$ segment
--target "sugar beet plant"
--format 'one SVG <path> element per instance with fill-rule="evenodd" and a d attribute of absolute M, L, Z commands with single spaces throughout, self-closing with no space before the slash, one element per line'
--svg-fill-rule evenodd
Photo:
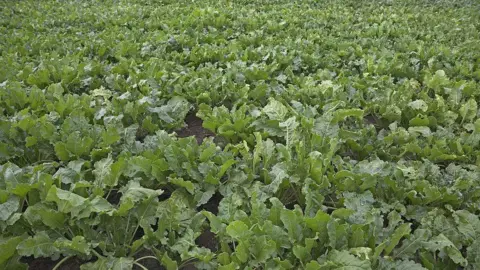
<path fill-rule="evenodd" d="M 280 1 L 156 1 L 152 0 L 114 1 L 3 1 L 0 13 L 0 269 L 27 269 L 28 264 L 42 257 L 54 261 L 55 269 L 74 259 L 85 269 L 354 269 L 480 269 L 480 6 L 478 1 L 403 0 L 393 1 Z M 193 131 L 195 117 L 204 124 L 200 133 L 213 134 L 199 143 L 193 136 L 181 136 L 180 129 Z"/>

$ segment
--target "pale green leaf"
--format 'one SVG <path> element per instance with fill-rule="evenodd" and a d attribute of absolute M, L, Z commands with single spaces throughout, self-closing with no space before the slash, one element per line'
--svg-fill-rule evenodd
<path fill-rule="evenodd" d="M 421 110 L 419 111 L 426 112 L 428 110 L 428 106 L 426 102 L 423 100 L 416 100 L 409 103 L 408 102 L 408 106 L 416 110 Z"/>
<path fill-rule="evenodd" d="M 4 203 L 0 204 L 0 219 L 1 221 L 5 221 L 9 219 L 11 215 L 18 211 L 18 209 L 20 206 L 20 198 L 16 196 L 10 196 Z"/>
<path fill-rule="evenodd" d="M 31 237 L 24 240 L 18 244 L 17 249 L 18 253 L 23 256 L 34 256 L 35 258 L 44 257 L 49 257 L 57 255 L 59 251 L 57 247 L 55 247 L 54 242 L 45 232 L 40 232 Z"/>
<path fill-rule="evenodd" d="M 286 117 L 288 113 L 289 112 L 287 107 L 280 102 L 272 98 L 271 97 L 268 104 L 261 110 L 272 120 L 283 121 Z"/>
<path fill-rule="evenodd" d="M 244 237 L 249 235 L 249 229 L 247 225 L 244 222 L 240 221 L 237 220 L 232 222 L 226 227 L 226 231 L 228 235 L 235 239 L 239 239 L 244 238 Z"/>

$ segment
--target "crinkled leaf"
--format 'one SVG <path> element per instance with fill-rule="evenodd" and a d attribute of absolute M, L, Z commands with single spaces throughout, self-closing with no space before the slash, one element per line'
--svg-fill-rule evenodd
<path fill-rule="evenodd" d="M 42 223 L 53 229 L 61 228 L 65 226 L 65 215 L 62 213 L 49 208 L 43 204 L 38 203 L 34 205 L 27 208 L 23 215 L 26 220 L 32 225 L 35 226 L 38 224 Z"/>
<path fill-rule="evenodd" d="M 96 162 L 94 166 L 93 174 L 95 175 L 95 179 L 97 184 L 103 186 L 116 186 L 118 182 L 119 177 L 123 170 L 125 166 L 125 161 L 122 159 L 114 162 L 110 155 L 108 157 Z"/>
<path fill-rule="evenodd" d="M 16 196 L 10 196 L 4 203 L 0 204 L 0 219 L 1 221 L 5 221 L 9 219 L 11 215 L 17 211 L 20 206 L 20 198 Z"/>
<path fill-rule="evenodd" d="M 46 232 L 40 232 L 31 237 L 24 240 L 18 244 L 17 249 L 18 253 L 23 256 L 34 256 L 35 258 L 44 257 L 58 256 L 59 249 L 55 247 L 54 242 L 48 235 Z"/>
<path fill-rule="evenodd" d="M 365 223 L 373 207 L 374 200 L 373 195 L 370 191 L 366 191 L 365 193 L 361 194 L 346 192 L 343 195 L 345 199 L 344 202 L 345 207 L 354 211 L 354 213 L 349 216 L 349 221 L 356 224 L 361 224 Z"/>
<path fill-rule="evenodd" d="M 476 99 L 470 99 L 465 103 L 463 104 L 459 110 L 459 112 L 463 119 L 465 122 L 465 120 L 470 121 L 474 119 L 477 114 L 478 106 L 476 101 L 474 100 Z"/>
<path fill-rule="evenodd" d="M 129 210 L 134 207 L 135 204 L 141 201 L 147 200 L 147 199 L 161 195 L 164 192 L 161 190 L 155 190 L 144 188 L 136 181 L 131 181 L 119 191 L 123 194 L 120 200 L 120 206 L 118 210 L 117 214 L 123 215 Z"/>
<path fill-rule="evenodd" d="M 287 107 L 280 102 L 272 98 L 271 97 L 268 104 L 261 110 L 272 120 L 283 121 L 286 117 L 289 112 Z"/>
<path fill-rule="evenodd" d="M 465 210 L 459 210 L 454 213 L 454 215 L 455 221 L 458 227 L 458 230 L 468 239 L 472 241 L 476 239 L 480 239 L 480 220 L 478 216 L 471 213 Z"/>
<path fill-rule="evenodd" d="M 56 247 L 64 252 L 66 249 L 74 253 L 72 254 L 80 254 L 89 255 L 90 253 L 90 245 L 88 244 L 83 236 L 74 236 L 72 240 L 62 239 L 56 240 L 54 244 L 55 246 Z"/>
<path fill-rule="evenodd" d="M 65 213 L 71 212 L 75 208 L 77 208 L 85 204 L 86 199 L 85 198 L 72 192 L 63 190 L 56 187 L 57 186 L 52 186 L 49 190 L 45 201 L 51 201 L 56 203 L 59 211 Z"/>
<path fill-rule="evenodd" d="M 359 109 L 338 109 L 340 110 L 336 110 L 333 114 L 332 124 L 335 124 L 339 122 L 343 121 L 348 117 L 355 117 L 359 119 L 363 118 L 363 114 L 364 114 L 363 110 Z"/>
<path fill-rule="evenodd" d="M 432 238 L 427 242 L 424 243 L 424 245 L 428 250 L 433 251 L 443 251 L 456 263 L 462 266 L 466 266 L 468 263 L 456 246 L 445 236 L 445 235 L 441 234 Z"/>
<path fill-rule="evenodd" d="M 416 110 L 419 110 L 425 112 L 428 110 L 428 106 L 426 102 L 423 100 L 416 100 L 409 103 L 408 102 L 408 106 Z"/>
<path fill-rule="evenodd" d="M 347 251 L 343 250 L 343 251 L 332 250 L 327 257 L 328 261 L 321 267 L 325 266 L 329 266 L 335 269 L 362 269 L 367 270 L 372 269 L 369 261 L 367 260 L 363 261 L 351 254 Z"/>
<path fill-rule="evenodd" d="M 410 260 L 399 260 L 391 261 L 381 258 L 380 257 L 378 268 L 376 269 L 383 270 L 425 270 L 428 268 L 424 268 L 422 265 Z"/>

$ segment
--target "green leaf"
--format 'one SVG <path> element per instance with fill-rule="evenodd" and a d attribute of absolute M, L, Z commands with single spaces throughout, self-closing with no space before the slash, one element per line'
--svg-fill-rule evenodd
<path fill-rule="evenodd" d="M 114 162 L 110 155 L 108 157 L 96 162 L 94 166 L 96 167 L 93 171 L 97 185 L 102 186 L 107 186 L 112 187 L 117 185 L 120 176 L 126 167 L 126 163 L 124 159 L 120 159 L 116 162 Z"/>
<path fill-rule="evenodd" d="M 186 181 L 181 178 L 173 177 L 175 178 L 169 178 L 169 182 L 180 187 L 182 187 L 186 189 L 190 194 L 194 194 L 195 193 L 195 189 L 194 184 L 190 181 Z"/>
<path fill-rule="evenodd" d="M 327 257 L 328 261 L 326 265 L 331 266 L 335 269 L 362 269 L 367 270 L 372 269 L 369 261 L 367 260 L 363 261 L 352 255 L 347 251 L 342 251 L 332 250 L 328 255 Z"/>
<path fill-rule="evenodd" d="M 474 128 L 476 133 L 480 133 L 480 118 L 476 120 L 474 124 Z"/>
<path fill-rule="evenodd" d="M 305 219 L 305 223 L 308 228 L 309 228 L 314 232 L 318 233 L 318 236 L 320 240 L 325 244 L 328 238 L 327 227 L 328 223 L 330 220 L 330 215 L 319 210 L 313 218 L 306 217 Z"/>
<path fill-rule="evenodd" d="M 128 162 L 128 168 L 127 175 L 132 177 L 136 176 L 138 172 L 141 172 L 148 176 L 151 174 L 152 166 L 152 161 L 142 156 L 133 156 Z"/>
<path fill-rule="evenodd" d="M 218 266 L 218 270 L 233 270 L 237 269 L 237 265 L 238 266 L 235 262 L 232 262 L 226 265 L 220 265 Z"/>
<path fill-rule="evenodd" d="M 275 254 L 276 250 L 276 242 L 271 239 L 269 239 L 265 236 L 260 236 L 258 237 L 254 237 L 253 243 L 250 247 L 249 252 L 254 258 L 255 259 L 251 261 L 255 263 L 256 264 L 261 264 L 269 260 Z"/>
<path fill-rule="evenodd" d="M 441 234 L 432 238 L 427 242 L 424 243 L 424 245 L 428 250 L 433 251 L 443 251 L 456 263 L 462 266 L 467 266 L 468 263 L 456 246 L 445 236 L 445 235 Z"/>
<path fill-rule="evenodd" d="M 458 229 L 468 240 L 472 241 L 476 239 L 480 239 L 480 220 L 477 215 L 475 215 L 465 210 L 459 210 L 454 213 L 454 215 L 455 221 L 458 226 Z"/>
<path fill-rule="evenodd" d="M 335 249 L 340 249 L 347 248 L 348 243 L 347 235 L 348 237 L 347 231 L 348 225 L 344 224 L 340 224 L 336 219 L 330 219 L 329 223 L 327 224 L 328 242 L 328 246 L 329 246 Z"/>
<path fill-rule="evenodd" d="M 67 250 L 72 251 L 74 255 L 79 254 L 90 255 L 90 245 L 88 244 L 83 236 L 76 236 L 71 239 L 73 240 L 62 239 L 56 240 L 54 244 L 55 246 L 56 247 L 64 252 Z"/>
<path fill-rule="evenodd" d="M 82 270 L 94 269 L 99 270 L 131 270 L 133 267 L 133 262 L 134 262 L 133 258 L 129 258 L 121 257 L 119 258 L 110 257 L 106 258 L 101 258 L 97 259 L 97 261 L 89 263 L 83 264 L 81 267 Z"/>
<path fill-rule="evenodd" d="M 476 103 L 475 99 L 470 99 L 464 104 L 463 104 L 459 110 L 459 112 L 463 119 L 462 118 L 462 122 L 466 120 L 469 121 L 471 121 L 476 117 L 478 108 L 477 101 Z"/>
<path fill-rule="evenodd" d="M 348 117 L 355 117 L 359 119 L 363 118 L 364 111 L 360 109 L 338 109 L 340 110 L 336 110 L 333 114 L 332 124 L 335 124 L 339 122 L 343 121 Z"/>
<path fill-rule="evenodd" d="M 46 199 L 46 201 L 56 202 L 59 212 L 68 213 L 75 209 L 73 208 L 78 208 L 84 205 L 86 199 L 81 196 L 71 192 L 60 189 L 59 190 L 56 186 L 52 186 L 49 190 Z"/>
<path fill-rule="evenodd" d="M 380 270 L 425 270 L 428 268 L 425 268 L 421 265 L 413 261 L 407 260 L 401 260 L 389 261 L 383 258 L 380 258 L 380 261 L 377 269 Z"/>
<path fill-rule="evenodd" d="M 411 224 L 409 223 L 405 223 L 396 228 L 394 232 L 391 236 L 389 240 L 388 244 L 385 248 L 385 254 L 387 255 L 391 253 L 392 251 L 398 244 L 403 237 L 409 235 L 411 231 Z"/>
<path fill-rule="evenodd" d="M 136 181 L 130 181 L 127 185 L 121 188 L 120 191 L 123 194 L 120 200 L 120 205 L 117 212 L 117 215 L 124 215 L 138 203 L 138 202 L 147 200 L 151 198 L 160 196 L 163 192 L 163 190 L 155 190 L 144 188 Z"/>
<path fill-rule="evenodd" d="M 311 261 L 305 265 L 305 270 L 318 270 L 323 268 L 321 268 L 322 266 L 316 261 Z"/>
<path fill-rule="evenodd" d="M 416 110 L 421 110 L 419 111 L 426 112 L 428 110 L 428 106 L 426 102 L 423 100 L 416 100 L 409 103 L 408 102 L 408 106 Z"/>
<path fill-rule="evenodd" d="M 178 268 L 177 262 L 169 257 L 167 253 L 164 253 L 161 259 L 161 261 L 162 265 L 166 267 L 167 270 L 177 270 Z"/>
<path fill-rule="evenodd" d="M 480 239 L 476 239 L 468 248 L 467 246 L 467 258 L 468 262 L 473 268 L 474 269 L 480 269 Z"/>
<path fill-rule="evenodd" d="M 0 267 L 4 267 L 1 269 L 10 270 L 27 270 L 29 269 L 29 265 L 21 261 L 22 257 L 19 255 L 15 255 L 12 257 L 2 265 L 1 263 L 0 266 Z"/>
<path fill-rule="evenodd" d="M 16 196 L 10 196 L 7 201 L 3 202 L 5 203 L 0 204 L 0 221 L 4 221 L 8 220 L 13 213 L 17 212 L 19 207 L 20 207 L 20 198 Z"/>
<path fill-rule="evenodd" d="M 396 257 L 403 257 L 407 258 L 412 255 L 416 253 L 418 249 L 422 248 L 425 242 L 431 237 L 431 233 L 429 230 L 423 229 L 419 229 L 415 230 L 413 235 L 403 241 L 401 246 L 395 250 L 395 253 L 394 253 Z"/>
<path fill-rule="evenodd" d="M 230 159 L 226 161 L 225 161 L 220 168 L 218 174 L 217 173 L 217 178 L 219 178 L 223 177 L 223 176 L 230 167 L 236 163 L 235 160 L 231 159 Z"/>
<path fill-rule="evenodd" d="M 0 256 L 0 266 L 4 263 L 14 255 L 16 251 L 17 247 L 17 245 L 25 239 L 25 236 L 21 235 L 23 236 L 18 236 L 6 238 L 0 238 L 0 251 L 1 249 Z"/>
<path fill-rule="evenodd" d="M 352 232 L 350 236 L 349 243 L 349 247 L 354 248 L 360 248 L 364 246 L 365 244 L 366 239 L 366 234 L 362 227 L 357 225 L 356 226 L 352 226 Z"/>
<path fill-rule="evenodd" d="M 163 182 L 165 180 L 165 176 L 163 172 L 167 171 L 169 168 L 169 166 L 167 162 L 164 158 L 159 158 L 155 160 L 154 160 L 151 165 L 152 167 L 152 174 L 159 182 Z"/>
<path fill-rule="evenodd" d="M 402 111 L 398 106 L 394 105 L 388 105 L 386 108 L 385 112 L 382 115 L 383 117 L 392 122 L 399 121 L 401 120 L 402 112 Z"/>
<path fill-rule="evenodd" d="M 65 143 L 65 147 L 67 151 L 78 157 L 79 157 L 85 154 L 89 153 L 93 145 L 94 141 L 91 137 L 82 136 L 79 132 L 75 132 L 68 135 L 67 141 Z"/>
<path fill-rule="evenodd" d="M 57 255 L 59 251 L 57 247 L 55 247 L 54 242 L 47 234 L 46 232 L 40 232 L 31 237 L 24 240 L 18 244 L 17 249 L 18 253 L 23 256 L 34 256 L 35 258 L 44 257 L 49 257 Z"/>
<path fill-rule="evenodd" d="M 410 127 L 408 128 L 408 132 L 411 134 L 415 134 L 419 133 L 420 134 L 424 137 L 430 137 L 432 133 L 429 127 L 421 126 L 416 126 L 414 127 Z"/>
<path fill-rule="evenodd" d="M 444 70 L 437 70 L 433 76 L 427 81 L 427 86 L 433 89 L 439 89 L 443 86 L 447 85 L 449 82 L 449 80 L 447 76 L 446 75 Z"/>
<path fill-rule="evenodd" d="M 116 128 L 112 127 L 110 127 L 105 130 L 105 131 L 102 132 L 102 144 L 101 144 L 103 147 L 112 145 L 113 144 L 119 141 L 120 141 L 121 137 Z"/>
<path fill-rule="evenodd" d="M 287 230 L 291 241 L 295 242 L 300 241 L 303 237 L 304 222 L 303 217 L 301 213 L 298 209 L 294 210 L 282 209 L 280 213 L 280 218 L 282 222 Z"/>
<path fill-rule="evenodd" d="M 250 252 L 249 251 L 249 243 L 244 241 L 240 241 L 238 245 L 236 246 L 234 255 L 238 258 L 239 261 L 244 263 L 248 260 Z"/>
<path fill-rule="evenodd" d="M 171 250 L 172 250 L 183 256 L 185 256 L 194 245 L 195 247 L 195 236 L 194 231 L 190 228 L 188 228 L 183 234 L 182 236 L 178 238 L 174 245 L 171 246 Z"/>
<path fill-rule="evenodd" d="M 210 227 L 211 231 L 215 234 L 219 234 L 224 229 L 225 225 L 226 224 L 223 224 L 219 218 L 212 213 L 207 211 L 202 211 L 202 214 L 207 217 L 210 223 Z"/>
<path fill-rule="evenodd" d="M 235 239 L 241 239 L 249 235 L 250 233 L 248 227 L 244 222 L 240 221 L 237 220 L 232 222 L 226 227 L 226 231 L 229 236 Z"/>
<path fill-rule="evenodd" d="M 34 205 L 27 208 L 23 215 L 26 220 L 33 226 L 37 226 L 37 225 L 42 223 L 53 229 L 63 228 L 65 225 L 65 220 L 66 218 L 64 214 L 49 208 L 45 204 L 38 203 Z"/>
<path fill-rule="evenodd" d="M 185 98 L 176 96 L 168 100 L 167 104 L 160 107 L 151 108 L 149 112 L 157 113 L 158 117 L 163 121 L 168 124 L 172 124 L 176 122 L 182 121 L 190 110 L 190 106 L 188 102 Z"/>
<path fill-rule="evenodd" d="M 345 199 L 344 204 L 347 209 L 353 210 L 353 214 L 349 216 L 348 220 L 353 223 L 357 224 L 361 224 L 365 223 L 373 207 L 374 200 L 373 195 L 370 191 L 366 191 L 365 193 L 361 194 L 354 193 L 348 192 L 344 192 L 343 195 Z"/>
<path fill-rule="evenodd" d="M 86 263 L 80 266 L 80 269 L 83 270 L 95 269 L 100 270 L 111 270 L 110 265 L 108 260 L 104 258 L 99 258 L 94 262 L 92 262 Z"/>
<path fill-rule="evenodd" d="M 55 150 L 55 152 L 58 158 L 63 161 L 68 161 L 70 157 L 70 155 L 68 151 L 67 150 L 66 146 L 63 142 L 60 142 L 56 143 L 54 148 Z"/>
<path fill-rule="evenodd" d="M 305 241 L 305 246 L 301 245 L 295 245 L 292 250 L 294 255 L 302 262 L 306 262 L 310 260 L 311 260 L 311 252 L 312 248 L 316 245 L 316 239 L 314 238 L 306 238 Z"/>
<path fill-rule="evenodd" d="M 262 112 L 266 114 L 271 120 L 283 121 L 286 117 L 289 112 L 288 108 L 280 102 L 272 98 L 271 98 L 268 103 L 262 110 Z"/>
<path fill-rule="evenodd" d="M 121 258 L 115 258 L 115 260 L 113 260 L 113 263 L 111 269 L 114 270 L 131 270 L 133 267 L 133 263 L 134 259 L 132 258 L 127 258 L 123 257 Z"/>

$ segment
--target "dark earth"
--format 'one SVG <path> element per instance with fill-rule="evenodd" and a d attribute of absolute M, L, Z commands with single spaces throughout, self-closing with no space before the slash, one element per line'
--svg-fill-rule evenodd
<path fill-rule="evenodd" d="M 210 131 L 206 129 L 202 126 L 203 121 L 194 114 L 196 113 L 188 113 L 185 119 L 186 127 L 176 131 L 178 137 L 187 137 L 194 136 L 199 144 L 202 143 L 203 139 L 207 137 L 213 137 L 215 134 Z"/>
<path fill-rule="evenodd" d="M 196 116 L 194 112 L 187 114 L 185 120 L 186 126 L 183 128 L 176 131 L 178 137 L 187 137 L 194 136 L 199 144 L 202 143 L 203 139 L 209 137 L 213 137 L 216 135 L 210 131 L 203 128 L 201 119 Z M 21 259 L 23 260 L 21 261 L 28 264 L 30 270 L 52 270 L 59 261 L 64 258 L 53 261 L 48 258 L 38 258 L 29 257 Z M 198 246 L 207 248 L 213 251 L 218 250 L 218 243 L 214 234 L 207 228 L 195 241 Z M 72 257 L 60 265 L 57 269 L 60 270 L 79 270 L 81 264 L 87 263 L 76 257 Z M 218 213 L 218 207 L 219 203 L 223 197 L 217 193 L 212 197 L 207 204 L 201 206 L 201 210 L 206 210 L 216 214 Z M 148 269 L 155 270 L 161 270 L 165 269 L 157 260 L 151 259 L 144 259 L 139 262 Z M 121 195 L 119 193 L 113 192 L 107 199 L 112 203 L 118 202 Z M 135 257 L 138 258 L 145 256 L 155 256 L 150 250 L 145 250 L 138 253 Z M 179 265 L 181 269 L 188 270 L 193 270 L 197 268 L 191 263 L 189 264 Z M 140 270 L 140 267 L 134 265 L 133 270 Z"/>
<path fill-rule="evenodd" d="M 58 260 L 54 261 L 48 258 L 39 258 L 35 259 L 32 257 L 28 257 L 24 259 L 23 260 L 21 260 L 29 265 L 29 269 L 34 270 L 50 270 L 54 268 L 55 266 L 62 258 Z M 80 265 L 84 263 L 79 259 L 75 257 L 73 257 L 64 262 L 61 266 L 56 269 L 61 270 L 78 270 L 80 269 Z"/>

